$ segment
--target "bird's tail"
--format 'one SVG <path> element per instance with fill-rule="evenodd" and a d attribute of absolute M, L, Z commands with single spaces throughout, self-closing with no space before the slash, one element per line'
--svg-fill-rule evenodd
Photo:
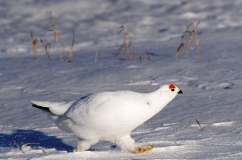
<path fill-rule="evenodd" d="M 31 101 L 33 107 L 43 110 L 47 112 L 49 112 L 57 116 L 62 116 L 68 109 L 73 103 L 74 102 L 56 102 L 40 101 Z"/>
<path fill-rule="evenodd" d="M 43 110 L 49 113 L 51 113 L 51 115 L 49 115 L 49 119 L 50 117 L 56 125 L 61 129 L 67 132 L 72 132 L 68 126 L 70 123 L 71 125 L 71 120 L 67 118 L 64 116 L 62 116 L 75 101 L 69 102 L 57 102 L 39 101 L 31 101 L 33 107 Z"/>
<path fill-rule="evenodd" d="M 35 101 L 31 101 L 33 107 L 40 109 L 46 112 L 50 112 L 49 108 L 47 107 L 41 106 L 37 103 Z"/>

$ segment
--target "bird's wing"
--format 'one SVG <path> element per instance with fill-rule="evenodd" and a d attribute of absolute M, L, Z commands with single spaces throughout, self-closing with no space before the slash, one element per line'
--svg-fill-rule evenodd
<path fill-rule="evenodd" d="M 75 101 L 67 102 L 57 102 L 41 101 L 31 101 L 33 107 L 34 107 L 45 110 L 52 113 L 53 114 L 57 116 L 61 116 L 64 115 L 64 114 Z"/>
<path fill-rule="evenodd" d="M 87 122 L 90 123 L 95 121 L 95 123 L 98 122 L 106 121 L 106 119 L 115 119 L 119 117 L 123 120 L 123 117 L 127 117 L 126 113 L 132 117 L 132 115 L 137 113 L 142 105 L 142 103 L 138 101 L 142 101 L 145 99 L 139 93 L 129 92 L 103 92 L 101 93 L 95 94 L 88 97 L 80 101 L 76 101 L 68 110 L 65 114 L 66 117 L 70 119 L 75 123 L 78 124 L 82 124 Z"/>

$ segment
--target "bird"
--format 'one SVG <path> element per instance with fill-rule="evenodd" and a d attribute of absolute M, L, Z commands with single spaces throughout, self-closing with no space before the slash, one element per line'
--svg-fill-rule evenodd
<path fill-rule="evenodd" d="M 31 101 L 33 107 L 46 111 L 50 113 L 50 117 L 57 126 L 60 129 L 66 132 L 74 133 L 78 138 L 77 145 L 74 149 L 74 152 L 80 152 L 88 150 L 93 145 L 101 141 L 109 141 L 114 143 L 123 151 L 124 151 L 136 154 L 143 153 L 152 149 L 154 145 L 143 145 L 136 143 L 130 135 L 133 130 L 151 118 L 159 112 L 171 101 L 179 94 L 183 94 L 182 90 L 173 84 L 168 84 L 160 87 L 155 91 L 148 93 L 142 93 L 131 91 L 116 91 L 95 93 L 78 99 L 73 101 L 65 102 L 34 101 Z"/>

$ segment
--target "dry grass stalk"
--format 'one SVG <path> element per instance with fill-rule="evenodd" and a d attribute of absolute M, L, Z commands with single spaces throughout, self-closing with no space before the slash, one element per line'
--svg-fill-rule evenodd
<path fill-rule="evenodd" d="M 123 43 L 119 48 L 117 51 L 116 57 L 117 56 L 120 54 L 120 53 L 123 47 L 125 48 L 126 59 L 129 60 L 130 58 L 129 48 L 131 45 L 131 39 L 130 39 L 128 34 L 126 31 L 125 33 L 124 26 L 122 26 L 117 30 L 117 34 L 120 34 L 122 31 L 123 35 Z M 128 41 L 129 39 L 129 43 Z"/>
<path fill-rule="evenodd" d="M 184 45 L 183 41 L 184 37 L 184 33 L 181 37 L 181 40 L 175 55 L 175 58 L 177 58 L 180 52 L 180 51 Z"/>
<path fill-rule="evenodd" d="M 143 58 L 144 58 L 149 61 L 151 60 L 149 54 L 147 50 L 146 53 L 147 54 L 140 54 L 140 61 L 141 63 Z"/>
<path fill-rule="evenodd" d="M 26 146 L 33 144 L 38 144 L 40 143 L 35 143 L 31 142 L 33 143 L 28 143 L 21 145 L 21 149 Z"/>
<path fill-rule="evenodd" d="M 189 53 L 190 46 L 192 39 L 193 32 L 187 31 L 188 34 L 189 32 L 189 38 L 187 44 L 185 56 L 186 59 L 188 57 L 188 53 Z"/>
<path fill-rule="evenodd" d="M 32 144 L 40 144 L 38 143 L 28 143 L 22 144 L 20 147 L 15 140 L 15 139 L 13 136 L 12 139 L 14 143 L 20 151 L 24 152 L 24 147 L 25 147 Z"/>
<path fill-rule="evenodd" d="M 96 63 L 97 63 L 98 57 L 98 47 L 96 47 L 95 62 Z"/>
<path fill-rule="evenodd" d="M 72 62 L 73 51 L 74 47 L 75 39 L 75 34 L 73 30 L 72 29 L 73 36 L 72 43 L 70 49 L 69 59 L 68 62 Z"/>
<path fill-rule="evenodd" d="M 123 35 L 123 43 L 119 48 L 116 53 L 116 56 L 120 55 L 121 52 L 123 48 L 125 49 L 126 59 L 129 60 L 130 58 L 135 59 L 137 58 L 135 57 L 139 57 L 139 60 L 141 63 L 143 59 L 147 59 L 149 62 L 151 59 L 149 53 L 148 54 L 147 50 L 145 54 L 139 53 L 130 53 L 129 48 L 131 46 L 132 42 L 127 32 L 125 32 L 124 26 L 120 26 L 122 27 L 118 28 L 117 33 L 118 34 L 122 33 Z"/>
<path fill-rule="evenodd" d="M 21 150 L 21 146 L 20 148 L 19 146 L 16 142 L 14 137 L 12 137 L 12 139 L 14 143 L 17 147 L 20 151 Z"/>
<path fill-rule="evenodd" d="M 197 119 L 196 120 L 196 121 L 198 124 L 201 131 L 205 130 L 204 129 L 203 125 L 202 127 L 201 125 Z"/>
<path fill-rule="evenodd" d="M 49 60 L 51 60 L 50 54 L 50 50 L 51 44 L 50 43 L 44 44 L 44 42 L 41 38 L 40 41 L 45 49 L 45 51 Z"/>
<path fill-rule="evenodd" d="M 145 59 L 149 61 L 151 60 L 151 59 L 148 52 L 147 50 L 145 54 L 139 53 L 134 53 L 132 54 L 133 56 L 132 55 L 133 59 L 136 59 L 136 55 L 140 56 L 139 57 L 139 61 L 142 62 L 143 59 Z"/>
<path fill-rule="evenodd" d="M 33 38 L 33 33 L 31 29 L 30 33 L 31 31 L 31 41 L 32 47 L 34 51 L 35 59 L 38 60 L 37 46 L 37 44 L 38 40 Z"/>
<path fill-rule="evenodd" d="M 149 55 L 148 51 L 146 51 L 147 59 L 149 62 L 151 59 Z"/>
<path fill-rule="evenodd" d="M 175 56 L 175 58 L 177 58 L 180 52 L 180 51 L 184 45 L 184 43 L 180 43 L 176 53 Z"/>
<path fill-rule="evenodd" d="M 129 50 L 129 46 L 130 46 L 127 41 L 127 40 L 129 37 L 128 33 L 126 32 L 125 31 L 124 38 L 124 46 L 126 55 L 126 59 L 128 59 L 128 61 L 130 57 Z M 130 42 L 130 44 L 131 44 L 131 43 Z"/>
<path fill-rule="evenodd" d="M 58 39 L 59 41 L 58 37 L 58 33 L 56 31 L 54 21 L 52 14 L 52 12 L 50 12 L 50 20 L 52 29 L 54 36 L 54 38 L 56 43 L 56 47 L 57 47 L 60 58 L 61 61 L 63 61 L 63 60 L 59 46 L 59 44 Z"/>
<path fill-rule="evenodd" d="M 229 45 L 227 45 L 222 56 L 222 58 L 224 58 L 227 52 L 228 46 Z"/>
<path fill-rule="evenodd" d="M 134 59 L 136 59 L 136 53 L 132 53 L 133 56 L 131 57 Z"/>
<path fill-rule="evenodd" d="M 192 23 L 189 25 L 188 26 L 184 33 L 182 34 L 180 43 L 177 50 L 175 54 L 175 58 L 178 58 L 180 51 L 183 47 L 184 45 L 184 41 L 183 43 L 184 38 L 187 33 L 189 34 L 189 38 L 187 43 L 185 57 L 187 58 L 188 56 L 190 45 L 193 39 L 194 36 L 197 51 L 198 57 L 200 60 L 201 58 L 199 45 L 200 43 L 200 39 L 198 35 L 197 34 L 197 26 L 198 26 L 200 22 L 199 21 L 196 25 L 193 23 Z M 192 29 L 190 32 L 190 27 L 192 27 Z"/>
<path fill-rule="evenodd" d="M 200 50 L 199 46 L 200 42 L 200 38 L 197 34 L 197 30 L 196 32 L 197 27 L 200 23 L 200 20 L 195 26 L 193 23 L 193 28 L 195 41 L 198 55 L 198 58 L 201 59 Z"/>
<path fill-rule="evenodd" d="M 61 53 L 62 57 L 62 61 L 66 61 L 67 59 L 67 54 L 65 50 L 65 48 L 66 47 L 62 46 L 62 52 Z"/>

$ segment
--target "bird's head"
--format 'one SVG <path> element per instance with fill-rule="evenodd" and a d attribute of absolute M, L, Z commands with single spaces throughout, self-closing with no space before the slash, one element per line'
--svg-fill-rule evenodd
<path fill-rule="evenodd" d="M 170 92 L 176 94 L 183 94 L 182 90 L 178 88 L 178 87 L 173 84 L 169 84 L 168 87 Z"/>
<path fill-rule="evenodd" d="M 173 84 L 168 84 L 170 85 L 165 85 L 163 86 L 159 89 L 162 95 L 165 96 L 171 97 L 172 99 L 176 97 L 177 94 L 183 94 L 182 90 L 178 88 L 178 87 Z"/>

